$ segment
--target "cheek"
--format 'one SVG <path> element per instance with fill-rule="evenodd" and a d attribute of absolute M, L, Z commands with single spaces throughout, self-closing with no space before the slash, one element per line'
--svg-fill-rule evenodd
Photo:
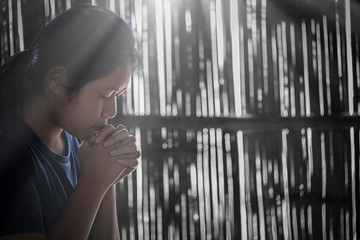
<path fill-rule="evenodd" d="M 66 110 L 65 118 L 67 118 L 67 122 L 73 126 L 78 126 L 88 127 L 88 125 L 92 125 L 99 117 L 101 113 L 100 109 L 100 104 L 92 99 L 88 98 L 89 99 L 85 99 L 82 101 L 78 101 L 70 105 L 67 112 Z"/>
<path fill-rule="evenodd" d="M 87 122 L 96 121 L 101 115 L 101 109 L 102 109 L 100 101 L 88 101 L 86 102 L 85 102 L 78 107 L 75 114 L 84 121 Z"/>
<path fill-rule="evenodd" d="M 72 108 L 71 111 L 67 112 L 66 117 L 64 114 L 63 119 L 62 126 L 66 131 L 75 136 L 81 139 L 86 139 L 88 136 L 91 130 L 97 123 L 99 118 L 97 113 L 96 112 L 94 107 L 88 107 L 93 105 L 88 104 L 90 105 L 84 106 L 80 108 Z"/>

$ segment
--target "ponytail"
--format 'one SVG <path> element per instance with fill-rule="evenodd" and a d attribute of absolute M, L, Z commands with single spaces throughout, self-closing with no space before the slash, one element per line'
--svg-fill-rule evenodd
<path fill-rule="evenodd" d="M 26 72 L 27 68 L 31 61 L 31 55 L 29 51 L 23 51 L 14 55 L 7 60 L 4 65 L 0 67 L 0 113 L 3 113 L 5 111 L 12 110 L 16 108 L 21 106 L 24 100 L 28 89 L 27 84 Z"/>

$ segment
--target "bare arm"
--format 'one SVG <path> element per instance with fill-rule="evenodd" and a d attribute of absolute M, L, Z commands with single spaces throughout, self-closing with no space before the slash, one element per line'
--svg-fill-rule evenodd
<path fill-rule="evenodd" d="M 79 182 L 70 198 L 65 210 L 62 216 L 54 227 L 46 237 L 45 234 L 37 233 L 28 233 L 11 235 L 0 238 L 2 240 L 43 240 L 47 239 L 54 240 L 60 239 L 77 240 L 84 240 L 88 238 L 92 226 L 102 200 L 109 197 L 104 197 L 105 193 L 108 189 L 98 184 L 94 184 L 90 187 L 88 183 L 80 179 Z"/>
<path fill-rule="evenodd" d="M 113 126 L 109 125 L 99 132 L 97 135 L 101 135 L 105 141 L 99 141 L 98 144 L 103 144 L 107 143 L 106 147 L 109 151 L 116 150 L 116 157 L 127 162 L 127 167 L 117 179 L 115 183 L 121 180 L 127 176 L 133 171 L 134 171 L 138 163 L 137 158 L 141 157 L 139 150 L 135 144 L 136 140 L 133 136 L 129 135 L 124 126 L 120 125 L 115 128 Z M 91 238 L 95 240 L 98 239 L 107 239 L 116 240 L 120 239 L 118 225 L 116 205 L 116 193 L 115 184 L 111 186 L 103 199 L 93 226 L 91 234 Z M 95 139 L 92 139 L 93 144 L 96 144 Z"/>
<path fill-rule="evenodd" d="M 103 198 L 103 199 L 93 225 L 93 228 L 91 232 L 91 239 L 100 239 L 119 240 L 120 238 L 119 234 L 118 225 L 116 206 L 116 192 L 115 185 L 111 186 Z"/>
<path fill-rule="evenodd" d="M 97 214 L 100 219 L 107 217 L 110 213 L 115 218 L 116 211 L 111 213 L 115 205 L 115 195 L 113 184 L 127 167 L 117 164 L 116 158 L 109 155 L 108 150 L 100 144 L 91 145 L 89 150 L 87 141 L 80 147 L 78 152 L 81 166 L 81 175 L 78 183 L 70 199 L 62 216 L 59 220 L 54 228 L 48 234 L 47 239 L 61 239 L 76 240 L 87 239 L 89 235 Z M 105 234 L 101 230 L 98 234 Z M 102 236 L 101 239 L 108 239 Z M 112 226 L 117 223 L 113 222 Z M 101 226 L 106 226 L 106 223 Z"/>
<path fill-rule="evenodd" d="M 78 184 L 74 191 L 66 208 L 64 213 L 54 228 L 52 229 L 46 239 L 79 239 L 87 239 L 89 235 L 92 226 L 100 205 L 103 198 L 107 189 L 103 186 L 98 184 L 94 184 L 91 186 L 85 182 L 80 179 Z"/>

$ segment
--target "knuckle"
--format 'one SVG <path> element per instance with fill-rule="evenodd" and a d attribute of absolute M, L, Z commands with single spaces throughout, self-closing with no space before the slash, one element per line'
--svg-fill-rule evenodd
<path fill-rule="evenodd" d="M 114 129 L 114 126 L 110 124 L 107 125 L 101 129 L 101 130 L 98 135 L 100 135 L 104 137 L 108 136 L 110 132 L 111 133 Z"/>
<path fill-rule="evenodd" d="M 133 159 L 132 161 L 133 165 L 132 163 L 133 167 L 137 167 L 139 163 L 140 162 L 136 159 Z"/>
<path fill-rule="evenodd" d="M 131 154 L 136 152 L 136 146 L 135 146 L 132 144 L 127 144 L 129 145 L 124 145 L 119 148 L 120 150 L 121 148 L 121 151 L 127 154 Z"/>
<path fill-rule="evenodd" d="M 121 130 L 117 132 L 116 132 L 115 136 L 116 134 L 116 139 L 119 140 L 124 140 L 128 138 L 129 136 L 129 132 L 125 129 L 123 129 Z"/>
<path fill-rule="evenodd" d="M 136 142 L 136 137 L 132 135 L 129 135 L 129 142 L 134 143 Z"/>
<path fill-rule="evenodd" d="M 128 130 L 124 128 L 124 129 L 121 130 L 121 132 L 127 136 L 129 136 L 129 131 Z"/>
<path fill-rule="evenodd" d="M 128 137 L 129 137 L 129 131 L 126 129 L 124 129 L 122 130 L 124 134 Z"/>
<path fill-rule="evenodd" d="M 120 132 L 116 132 L 118 133 L 114 135 L 116 136 L 114 136 L 117 141 L 119 141 L 125 138 L 123 137 L 126 137 L 126 134 L 121 131 Z"/>
<path fill-rule="evenodd" d="M 126 129 L 125 128 L 125 126 L 121 124 L 120 124 L 115 128 L 118 130 Z"/>
<path fill-rule="evenodd" d="M 137 152 L 137 146 L 134 144 L 129 145 L 131 146 L 131 150 L 135 152 Z"/>
<path fill-rule="evenodd" d="M 103 129 L 104 129 L 105 132 L 105 130 L 109 131 L 115 129 L 115 127 L 111 124 L 106 125 Z"/>

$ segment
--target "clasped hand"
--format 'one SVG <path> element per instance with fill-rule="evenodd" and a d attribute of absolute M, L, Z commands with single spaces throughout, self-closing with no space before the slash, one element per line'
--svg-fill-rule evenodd
<path fill-rule="evenodd" d="M 128 175 L 135 170 L 138 164 L 138 159 L 140 156 L 140 150 L 136 144 L 136 138 L 130 134 L 122 124 L 116 127 L 108 125 L 99 131 L 91 134 L 88 139 L 83 142 L 78 151 L 80 161 L 82 176 L 87 177 L 96 183 L 100 183 L 104 184 L 108 187 L 116 183 Z"/>

